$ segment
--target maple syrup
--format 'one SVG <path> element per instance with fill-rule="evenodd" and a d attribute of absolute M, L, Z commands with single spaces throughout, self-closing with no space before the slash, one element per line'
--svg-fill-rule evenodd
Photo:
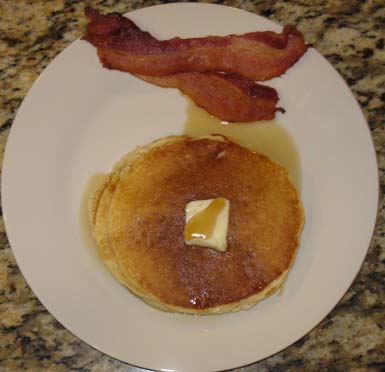
<path fill-rule="evenodd" d="M 189 102 L 187 110 L 187 120 L 184 127 L 184 133 L 193 136 L 201 136 L 213 134 L 221 134 L 233 140 L 241 145 L 268 156 L 273 160 L 287 169 L 292 179 L 298 190 L 301 188 L 301 165 L 298 151 L 294 141 L 286 129 L 275 121 L 262 121 L 247 123 L 230 123 L 224 122 L 210 115 L 204 110 Z"/>
<path fill-rule="evenodd" d="M 212 237 L 213 233 L 218 217 L 226 206 L 226 199 L 222 198 L 216 198 L 204 209 L 195 215 L 187 222 L 185 227 L 184 234 L 185 240 L 190 240 L 195 238 L 208 239 Z"/>
<path fill-rule="evenodd" d="M 80 217 L 79 215 L 81 229 L 83 240 L 88 248 L 95 253 L 97 252 L 97 246 L 94 238 L 92 234 L 89 212 L 89 201 L 91 196 L 97 189 L 102 183 L 106 175 L 102 173 L 97 173 L 92 175 L 89 180 L 82 195 L 82 198 L 80 208 Z"/>

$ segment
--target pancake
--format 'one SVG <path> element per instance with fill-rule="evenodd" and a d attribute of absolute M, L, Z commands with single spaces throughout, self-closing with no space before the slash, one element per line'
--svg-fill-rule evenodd
<path fill-rule="evenodd" d="M 194 314 L 217 314 L 249 308 L 276 291 L 284 281 L 295 258 L 303 223 L 303 212 L 298 193 L 286 170 L 264 155 L 249 150 L 222 136 L 213 136 L 194 138 L 186 136 L 171 136 L 129 153 L 120 160 L 95 194 L 90 199 L 90 220 L 101 258 L 116 279 L 149 304 L 161 310 Z M 184 241 L 185 207 L 189 201 L 209 199 L 223 196 L 230 201 L 230 210 L 226 252 L 221 252 L 208 248 L 186 245 Z"/>

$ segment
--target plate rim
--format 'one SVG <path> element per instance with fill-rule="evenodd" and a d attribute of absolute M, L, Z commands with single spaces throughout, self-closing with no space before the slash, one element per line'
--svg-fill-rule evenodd
<path fill-rule="evenodd" d="M 15 258 L 20 271 L 34 295 L 43 305 L 47 310 L 63 327 L 80 340 L 100 352 L 123 362 L 139 368 L 150 368 L 152 367 L 141 366 L 128 362 L 105 351 L 87 342 L 68 325 L 64 325 L 66 320 L 63 321 L 55 315 L 55 309 L 51 310 L 51 305 L 46 305 L 45 301 L 42 301 L 35 291 L 34 287 L 21 269 L 19 259 L 16 255 L 14 249 L 14 238 L 11 231 L 13 230 L 12 223 L 8 219 L 8 211 L 10 207 L 8 194 L 6 187 L 9 177 L 8 172 L 10 152 L 11 147 L 16 140 L 15 128 L 18 122 L 19 111 L 23 106 L 26 98 L 33 95 L 33 89 L 39 82 L 41 77 L 47 69 L 59 59 L 64 51 L 68 50 L 80 39 L 76 39 L 59 52 L 42 71 L 30 88 L 19 107 L 15 116 L 6 141 L 4 152 L 1 181 L 1 204 L 3 208 L 3 215 L 5 230 L 10 246 Z M 376 178 L 373 182 L 375 183 L 376 191 L 376 211 L 373 219 L 373 223 L 370 228 L 371 232 L 368 244 L 360 264 L 358 268 L 344 292 L 340 295 L 338 300 L 328 311 L 322 318 L 303 334 L 286 346 L 270 354 L 264 358 L 244 364 L 230 367 L 230 369 L 237 368 L 241 368 L 250 365 L 267 358 L 289 347 L 307 334 L 321 323 L 339 303 L 342 298 L 347 292 L 361 270 L 374 236 L 379 214 L 380 191 L 378 169 L 378 157 L 370 128 L 361 108 L 349 86 L 339 73 L 337 72 L 359 109 L 371 142 L 371 147 L 374 157 L 375 165 L 377 169 Z M 202 3 L 171 3 L 167 4 L 159 4 L 132 10 L 124 14 L 127 15 L 143 11 L 150 8 L 169 7 L 184 7 L 188 6 L 199 7 L 213 7 L 230 8 L 235 11 L 249 13 L 266 19 L 271 22 L 276 23 L 255 13 L 242 9 L 231 6 L 218 4 Z M 317 51 L 322 58 L 326 62 L 336 71 L 332 64 Z"/>

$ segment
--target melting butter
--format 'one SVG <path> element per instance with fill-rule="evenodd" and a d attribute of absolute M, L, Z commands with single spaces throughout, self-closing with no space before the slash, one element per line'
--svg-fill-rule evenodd
<path fill-rule="evenodd" d="M 222 252 L 226 251 L 227 245 L 227 234 L 229 207 L 228 199 L 222 198 L 213 199 L 192 201 L 186 205 L 186 223 L 184 233 L 185 242 L 189 245 L 197 245 L 212 248 Z"/>
<path fill-rule="evenodd" d="M 225 207 L 227 201 L 223 198 L 216 198 L 204 209 L 195 215 L 189 220 L 187 222 L 184 234 L 186 240 L 190 240 L 196 238 L 208 239 L 212 237 L 214 229 L 217 219 L 219 215 Z"/>

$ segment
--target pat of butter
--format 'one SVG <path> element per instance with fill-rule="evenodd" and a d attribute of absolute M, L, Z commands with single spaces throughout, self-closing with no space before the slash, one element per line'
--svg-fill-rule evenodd
<path fill-rule="evenodd" d="M 186 244 L 212 248 L 221 252 L 225 252 L 227 248 L 227 236 L 229 213 L 229 200 L 222 198 L 215 199 L 198 200 L 188 203 L 185 208 L 186 214 L 186 222 L 184 234 Z"/>

